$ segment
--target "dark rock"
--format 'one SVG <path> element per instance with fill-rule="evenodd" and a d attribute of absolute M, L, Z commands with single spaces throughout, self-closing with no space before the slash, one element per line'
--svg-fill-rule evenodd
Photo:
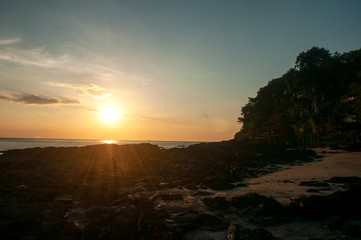
<path fill-rule="evenodd" d="M 311 181 L 303 181 L 298 185 L 302 186 L 317 187 L 329 187 L 329 184 L 325 182 Z"/>
<path fill-rule="evenodd" d="M 110 209 L 108 207 L 104 207 L 100 206 L 98 207 L 94 207 L 90 209 L 87 210 L 86 213 L 87 218 L 99 218 L 100 216 L 103 217 L 107 215 L 108 213 L 109 215 Z"/>
<path fill-rule="evenodd" d="M 252 231 L 252 239 L 255 240 L 275 240 L 276 238 L 268 231 L 262 228 L 257 228 Z"/>
<path fill-rule="evenodd" d="M 212 192 L 204 191 L 200 191 L 202 190 L 198 191 L 192 195 L 195 196 L 202 196 L 213 195 L 213 193 Z"/>
<path fill-rule="evenodd" d="M 332 215 L 325 218 L 323 224 L 329 227 L 330 229 L 335 230 L 342 230 L 342 228 L 345 222 L 346 221 L 344 217 Z"/>
<path fill-rule="evenodd" d="M 297 199 L 292 203 L 291 203 L 289 207 L 292 213 L 296 215 L 306 216 L 313 218 L 321 218 L 328 215 L 335 215 L 353 217 L 359 217 L 361 214 L 361 189 L 356 188 L 345 191 L 336 192 L 330 195 L 326 196 L 314 196 L 314 195 Z"/>
<path fill-rule="evenodd" d="M 294 181 L 286 180 L 281 181 L 284 183 L 294 183 Z"/>
<path fill-rule="evenodd" d="M 188 231 L 193 230 L 197 227 L 201 226 L 202 223 L 197 221 L 198 216 L 197 216 L 193 214 L 187 214 L 189 215 L 177 216 L 173 217 L 173 218 L 178 225 L 179 225 L 178 228 L 183 230 L 184 231 Z"/>
<path fill-rule="evenodd" d="M 72 204 L 72 202 L 73 200 L 71 195 L 67 195 L 59 197 L 58 197 L 54 199 L 54 201 L 59 203 L 67 205 Z"/>
<path fill-rule="evenodd" d="M 45 219 L 42 221 L 41 228 L 41 232 L 42 238 L 40 239 L 59 239 L 63 238 L 64 226 L 63 220 L 62 222 L 61 220 L 52 218 L 50 219 Z"/>
<path fill-rule="evenodd" d="M 312 188 L 307 190 L 306 191 L 306 192 L 317 193 L 319 192 L 319 190 L 314 188 Z"/>
<path fill-rule="evenodd" d="M 263 211 L 263 213 L 268 213 L 266 212 L 272 213 L 275 211 L 279 211 L 282 207 L 282 205 L 278 202 L 272 198 L 260 195 L 256 193 L 249 193 L 245 195 L 240 197 L 233 197 L 231 200 L 231 204 L 235 207 L 239 209 L 248 208 L 254 208 L 258 207 L 259 210 Z"/>
<path fill-rule="evenodd" d="M 349 236 L 359 238 L 360 240 L 361 236 L 361 230 L 360 225 L 353 223 L 349 221 L 349 222 L 344 223 L 342 229 L 343 233 Z"/>
<path fill-rule="evenodd" d="M 235 187 L 246 187 L 250 186 L 246 183 L 239 183 L 235 184 Z"/>
<path fill-rule="evenodd" d="M 37 233 L 40 229 L 38 228 L 42 225 L 40 225 L 40 219 L 36 219 L 32 217 L 26 217 L 28 218 L 10 221 L 4 224 L 0 224 L 0 229 L 1 239 L 24 239 L 25 235 L 28 239 L 36 239 Z"/>
<path fill-rule="evenodd" d="M 35 189 L 37 190 L 32 190 L 32 191 L 29 195 L 29 201 L 34 202 L 49 202 L 54 200 L 58 195 L 58 194 L 57 190 L 53 189 Z"/>
<path fill-rule="evenodd" d="M 213 180 L 206 185 L 210 186 L 208 187 L 214 190 L 225 190 L 232 189 L 236 186 L 232 184 L 225 180 Z"/>
<path fill-rule="evenodd" d="M 360 152 L 361 150 L 361 143 L 357 142 L 359 143 L 354 143 L 349 145 L 347 148 L 348 151 L 353 152 Z"/>
<path fill-rule="evenodd" d="M 200 227 L 205 227 L 203 226 L 210 227 L 215 230 L 223 230 L 227 228 L 228 224 L 224 219 L 222 216 L 216 216 L 208 214 L 202 214 L 198 215 L 195 221 L 195 224 Z"/>
<path fill-rule="evenodd" d="M 354 183 L 361 183 L 361 179 L 360 177 L 356 177 L 355 176 L 351 177 L 333 177 L 326 182 L 333 183 L 347 184 Z"/>
<path fill-rule="evenodd" d="M 240 226 L 234 225 L 232 224 L 228 227 L 227 232 L 227 240 L 241 240 L 241 231 Z"/>
<path fill-rule="evenodd" d="M 203 198 L 202 200 L 205 205 L 209 208 L 215 210 L 224 210 L 229 208 L 230 207 L 230 203 L 222 197 L 216 197 L 214 198 Z"/>
<path fill-rule="evenodd" d="M 230 225 L 227 232 L 227 240 L 275 240 L 276 238 L 268 231 L 262 228 L 257 228 L 253 230 L 251 230 L 248 228 L 243 228 L 243 230 L 240 226 L 234 225 Z"/>
<path fill-rule="evenodd" d="M 160 184 L 159 182 L 158 189 L 166 189 L 170 187 L 170 184 L 165 182 L 161 182 Z"/>
<path fill-rule="evenodd" d="M 160 195 L 159 193 L 159 198 L 163 200 L 169 201 L 174 200 L 183 200 L 183 195 L 179 194 L 175 194 L 169 193 L 170 194 L 162 193 Z"/>

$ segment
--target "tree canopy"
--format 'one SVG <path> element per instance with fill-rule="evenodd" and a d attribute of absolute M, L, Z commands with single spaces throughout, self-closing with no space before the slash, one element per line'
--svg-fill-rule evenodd
<path fill-rule="evenodd" d="M 335 138 L 347 141 L 359 141 L 361 125 L 361 49 L 342 54 L 329 52 L 329 50 L 322 48 L 314 47 L 307 51 L 300 53 L 296 59 L 294 68 L 289 69 L 282 77 L 269 81 L 267 85 L 259 89 L 255 98 L 250 98 L 247 104 L 242 107 L 238 122 L 242 124 L 242 129 L 236 134 L 235 139 L 244 138 L 263 140 L 270 139 L 280 142 L 302 141 L 306 138 L 319 140 L 321 137 L 330 139 Z"/>

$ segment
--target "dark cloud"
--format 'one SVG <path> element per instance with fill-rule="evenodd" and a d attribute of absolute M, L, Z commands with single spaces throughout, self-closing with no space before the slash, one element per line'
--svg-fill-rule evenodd
<path fill-rule="evenodd" d="M 30 94 L 21 97 L 9 96 L 0 95 L 0 100 L 2 100 L 20 103 L 27 104 L 41 105 L 60 104 L 77 104 L 81 103 L 77 100 L 67 99 L 60 100 L 55 98 L 51 98 L 41 97 L 36 95 L 32 95 Z"/>
<path fill-rule="evenodd" d="M 14 99 L 14 101 L 26 104 L 35 104 L 39 105 L 54 104 L 59 103 L 59 101 L 58 99 L 50 98 L 45 98 L 34 95 L 28 95 L 18 99 Z"/>
<path fill-rule="evenodd" d="M 80 104 L 80 101 L 78 100 L 69 99 L 65 99 L 61 101 L 58 103 L 67 104 Z"/>

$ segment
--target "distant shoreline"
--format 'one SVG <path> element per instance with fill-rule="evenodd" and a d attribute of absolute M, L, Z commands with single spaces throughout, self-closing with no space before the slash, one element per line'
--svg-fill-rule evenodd
<path fill-rule="evenodd" d="M 147 141 L 143 140 L 142 141 L 134 140 L 118 140 L 84 139 L 62 139 L 40 138 L 0 138 L 0 151 L 4 151 L 14 149 L 24 149 L 38 147 L 73 147 L 87 146 L 101 144 L 107 144 L 112 143 L 120 145 L 133 144 L 148 143 L 153 144 L 166 149 L 177 147 L 186 147 L 191 145 L 201 143 L 197 141 L 159 141 L 151 140 Z"/>

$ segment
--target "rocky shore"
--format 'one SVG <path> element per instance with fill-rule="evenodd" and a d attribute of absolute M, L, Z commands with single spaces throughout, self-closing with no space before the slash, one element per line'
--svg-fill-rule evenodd
<path fill-rule="evenodd" d="M 361 179 L 357 177 L 335 177 L 322 182 L 306 181 L 302 184 L 316 191 L 330 183 L 342 185 L 343 191 L 332 193 L 326 196 L 311 196 L 292 199 L 288 205 L 281 204 L 271 197 L 253 193 L 229 197 L 220 196 L 216 194 L 248 186 L 244 179 L 255 178 L 279 170 L 275 165 L 311 162 L 320 157 L 315 152 L 305 149 L 290 149 L 280 146 L 250 145 L 245 142 L 228 141 L 217 143 L 203 143 L 184 148 L 162 149 L 152 144 L 124 145 L 114 145 L 110 144 L 81 147 L 47 148 L 37 148 L 5 151 L 0 157 L 0 239 L 230 239 L 278 239 L 277 227 L 293 224 L 301 226 L 310 223 L 321 230 L 313 238 L 298 236 L 292 239 L 357 239 L 361 237 L 360 225 L 361 207 Z"/>

